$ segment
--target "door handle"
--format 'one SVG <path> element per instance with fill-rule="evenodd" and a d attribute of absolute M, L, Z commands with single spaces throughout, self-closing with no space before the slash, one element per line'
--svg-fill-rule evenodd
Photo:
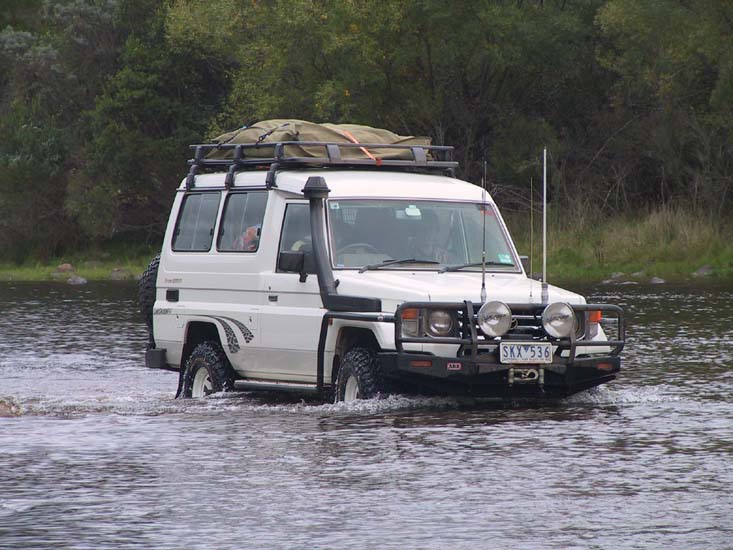
<path fill-rule="evenodd" d="M 277 302 L 278 300 L 278 296 L 276 295 L 268 295 L 268 301 L 271 302 Z"/>
<path fill-rule="evenodd" d="M 166 292 L 166 301 L 171 302 L 178 302 L 179 300 L 179 290 L 177 289 L 168 289 Z"/>

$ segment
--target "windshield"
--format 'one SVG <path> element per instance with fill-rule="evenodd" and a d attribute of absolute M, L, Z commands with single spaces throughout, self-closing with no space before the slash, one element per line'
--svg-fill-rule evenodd
<path fill-rule="evenodd" d="M 482 259 L 482 227 L 486 227 L 486 261 L 488 270 L 518 271 L 509 243 L 498 221 L 496 212 L 492 204 L 425 201 L 383 200 L 330 200 L 328 204 L 331 250 L 335 268 L 361 268 L 397 260 L 401 262 L 389 265 L 388 269 L 411 269 L 420 268 L 436 270 L 449 266 L 478 263 L 478 266 L 466 265 L 465 270 L 479 270 Z"/>

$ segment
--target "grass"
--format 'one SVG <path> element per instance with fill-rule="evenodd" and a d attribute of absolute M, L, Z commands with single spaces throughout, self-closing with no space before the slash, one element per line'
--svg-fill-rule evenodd
<path fill-rule="evenodd" d="M 144 272 L 153 256 L 159 252 L 159 247 L 143 245 L 115 243 L 102 248 L 94 248 L 71 252 L 62 256 L 43 262 L 36 260 L 28 260 L 20 264 L 0 261 L 0 281 L 50 281 L 55 280 L 66 281 L 70 276 L 75 275 L 88 280 L 109 280 L 113 278 L 113 271 L 117 277 L 132 280 L 136 279 Z M 58 266 L 66 263 L 71 264 L 75 270 L 68 273 L 62 273 L 58 271 Z"/>
<path fill-rule="evenodd" d="M 681 209 L 660 208 L 640 215 L 609 218 L 589 213 L 573 216 L 560 216 L 559 212 L 550 212 L 548 216 L 548 278 L 554 280 L 592 282 L 608 279 L 614 273 L 624 273 L 624 278 L 644 282 L 656 276 L 675 283 L 693 278 L 693 272 L 706 265 L 712 269 L 710 279 L 733 278 L 733 225 L 715 222 L 709 217 Z M 515 215 L 508 220 L 519 250 L 526 254 L 529 250 L 529 224 Z M 535 272 L 541 271 L 541 220 L 536 225 L 533 246 L 534 259 L 533 268 Z"/>

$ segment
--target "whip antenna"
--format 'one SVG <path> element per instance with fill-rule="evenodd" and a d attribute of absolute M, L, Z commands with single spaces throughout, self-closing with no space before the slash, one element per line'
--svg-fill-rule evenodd
<path fill-rule="evenodd" d="M 542 303 L 545 304 L 548 302 L 548 289 L 546 265 L 547 257 L 547 149 L 545 146 L 543 153 L 543 254 L 542 277 Z"/>
<path fill-rule="evenodd" d="M 533 227 L 534 229 L 533 212 L 534 207 L 533 204 L 533 180 L 530 176 L 530 216 L 529 253 L 529 278 L 532 279 L 533 267 Z M 529 299 L 531 304 L 533 300 L 533 285 L 530 281 L 530 290 Z"/>
<path fill-rule="evenodd" d="M 486 217 L 487 213 L 486 208 L 487 208 L 486 201 L 486 161 L 483 159 L 482 189 L 483 211 L 483 224 L 482 247 L 482 280 L 480 297 L 481 303 L 485 303 L 487 295 L 485 283 L 486 267 Z"/>

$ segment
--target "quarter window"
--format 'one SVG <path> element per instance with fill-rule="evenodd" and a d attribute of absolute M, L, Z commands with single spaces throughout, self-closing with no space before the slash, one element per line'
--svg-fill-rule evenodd
<path fill-rule="evenodd" d="M 267 198 L 267 192 L 249 192 L 247 193 L 233 193 L 229 195 L 225 205 L 217 244 L 218 250 L 232 252 L 254 252 L 258 250 Z"/>
<path fill-rule="evenodd" d="M 177 225 L 174 233 L 172 247 L 174 251 L 209 251 L 213 240 L 214 229 L 220 201 L 220 192 L 212 193 L 197 193 L 189 194 L 184 197 Z"/>

